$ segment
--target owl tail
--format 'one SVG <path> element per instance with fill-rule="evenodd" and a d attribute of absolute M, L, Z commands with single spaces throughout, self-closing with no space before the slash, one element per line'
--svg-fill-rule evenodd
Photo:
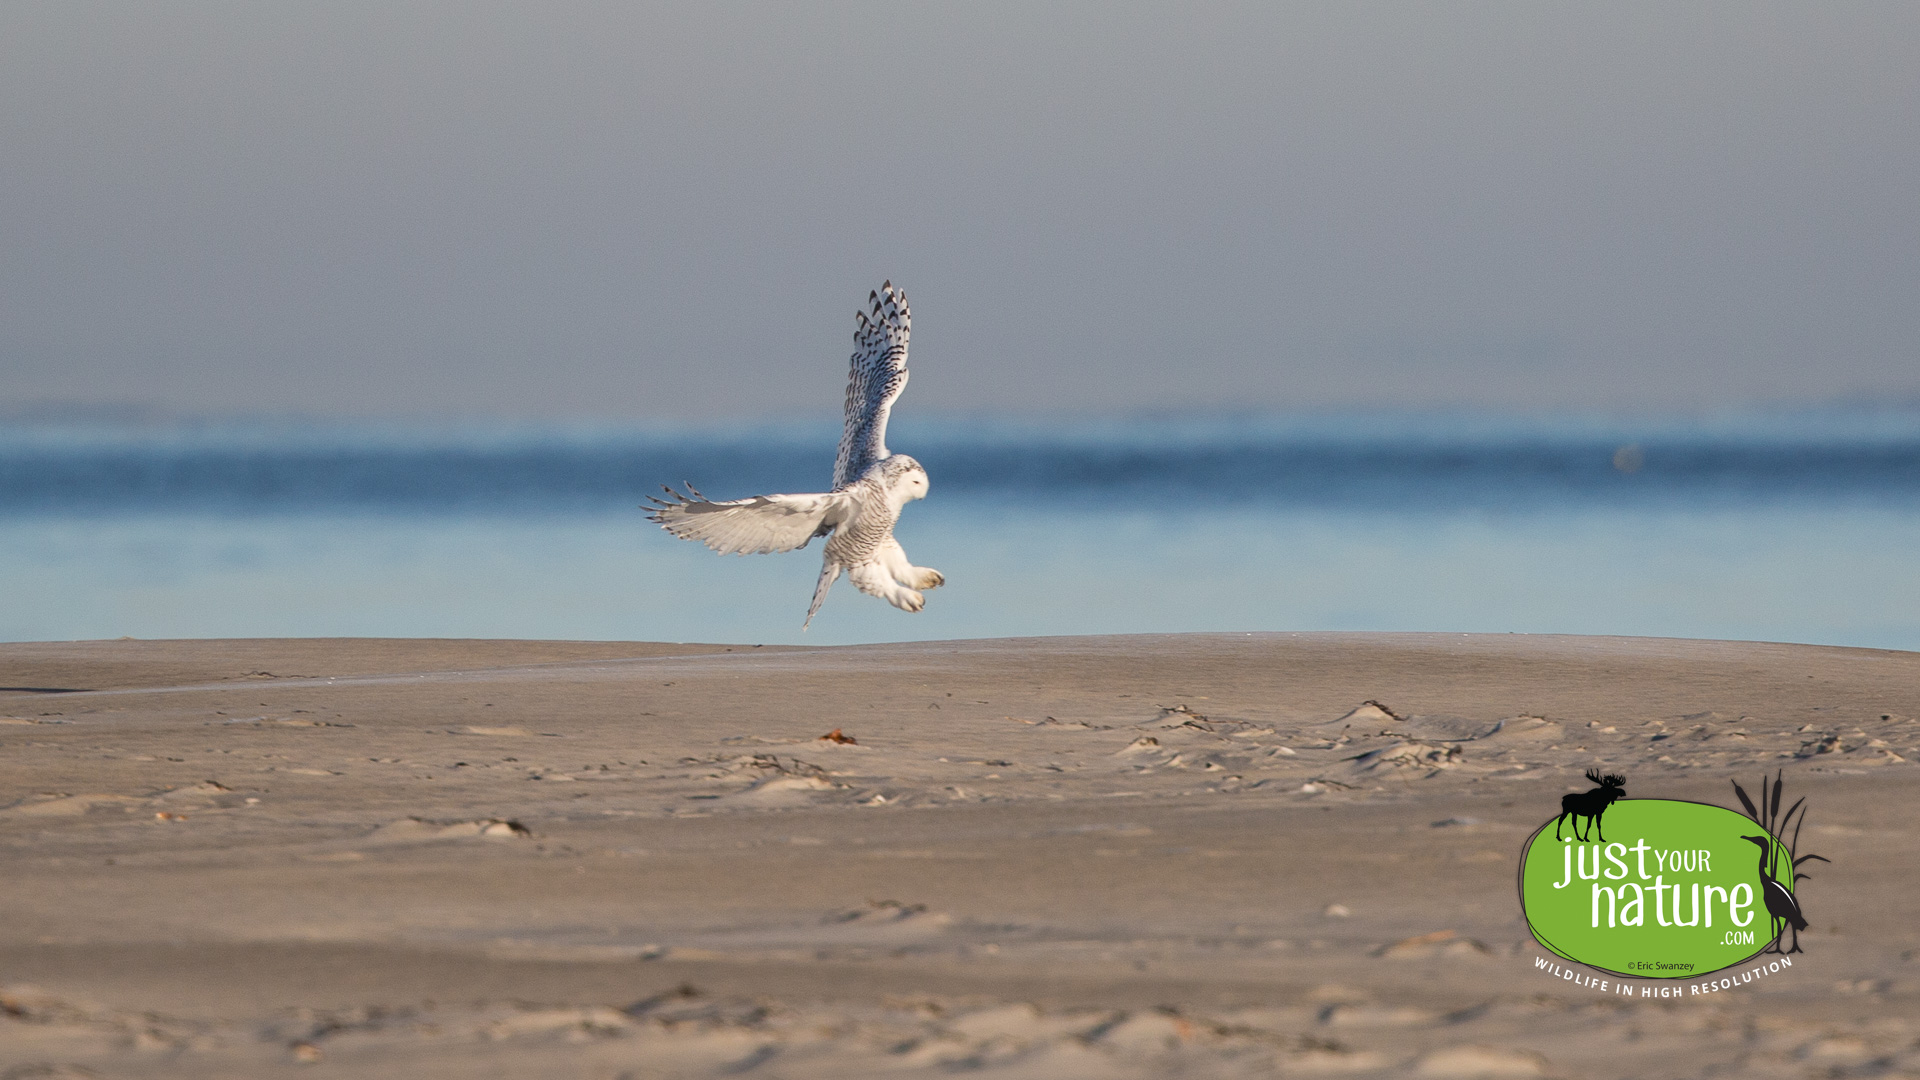
<path fill-rule="evenodd" d="M 803 626 L 803 633 L 823 603 L 831 586 L 840 574 L 841 568 L 838 564 L 830 560 L 825 560 L 823 565 L 813 598 Z"/>

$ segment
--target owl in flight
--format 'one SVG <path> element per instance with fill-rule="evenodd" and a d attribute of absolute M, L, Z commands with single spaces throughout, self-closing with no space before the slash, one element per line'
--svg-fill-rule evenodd
<path fill-rule="evenodd" d="M 930 483 L 925 469 L 908 455 L 888 453 L 884 440 L 890 409 L 906 385 L 910 315 L 906 296 L 887 283 L 870 296 L 870 311 L 859 312 L 845 403 L 845 424 L 835 465 L 832 491 L 820 494 L 774 494 L 721 502 L 708 501 L 688 484 L 684 494 L 666 487 L 666 499 L 650 498 L 649 516 L 675 537 L 699 541 L 721 554 L 778 553 L 804 547 L 813 537 L 826 535 L 823 564 L 803 630 L 820 608 L 832 584 L 844 570 L 856 588 L 912 613 L 923 609 L 923 592 L 945 582 L 939 571 L 911 565 L 892 531 L 905 503 L 925 497 Z"/>

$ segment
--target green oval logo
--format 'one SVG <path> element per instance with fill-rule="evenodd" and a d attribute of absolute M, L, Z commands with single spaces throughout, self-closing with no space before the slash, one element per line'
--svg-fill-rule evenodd
<path fill-rule="evenodd" d="M 1727 808 L 1694 802 L 1615 798 L 1602 807 L 1601 829 L 1566 814 L 1543 825 L 1526 843 L 1520 874 L 1521 905 L 1535 938 L 1555 955 L 1605 972 L 1639 978 L 1690 978 L 1739 964 L 1771 946 L 1783 928 L 1779 889 L 1791 894 L 1794 877 L 1790 852 L 1754 819 Z"/>

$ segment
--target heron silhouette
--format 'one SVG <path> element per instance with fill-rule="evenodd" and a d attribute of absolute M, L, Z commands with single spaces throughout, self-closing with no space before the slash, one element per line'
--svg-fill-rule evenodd
<path fill-rule="evenodd" d="M 1798 931 L 1808 926 L 1791 891 L 1777 881 L 1771 874 L 1768 867 L 1771 858 L 1774 841 L 1770 836 L 1741 836 L 1745 840 L 1755 843 L 1760 849 L 1758 868 L 1762 898 L 1771 918 L 1773 934 L 1771 952 L 1801 952 L 1797 937 Z M 1785 932 L 1786 925 L 1793 928 L 1792 948 L 1782 951 L 1778 940 Z"/>
<path fill-rule="evenodd" d="M 1782 816 L 1779 810 L 1782 800 L 1783 770 L 1778 770 L 1769 792 L 1764 776 L 1759 790 L 1761 799 L 1758 809 L 1737 781 L 1732 782 L 1736 794 L 1749 817 L 1762 826 L 1763 836 L 1742 836 L 1760 847 L 1758 870 L 1763 901 L 1772 918 L 1773 936 L 1769 952 L 1799 952 L 1798 931 L 1808 926 L 1793 891 L 1801 880 L 1810 879 L 1810 875 L 1800 872 L 1797 867 L 1808 861 L 1830 862 L 1818 854 L 1797 854 L 1797 840 L 1805 819 L 1805 798 L 1798 799 Z M 1789 886 L 1784 886 L 1768 872 L 1774 853 L 1773 844 L 1778 844 L 1785 854 L 1791 875 Z M 1791 949 L 1781 950 L 1778 938 L 1784 933 L 1783 922 L 1794 929 Z M 1796 811 L 1801 814 L 1794 826 L 1791 841 L 1776 838 L 1784 836 L 1786 824 L 1793 822 Z"/>

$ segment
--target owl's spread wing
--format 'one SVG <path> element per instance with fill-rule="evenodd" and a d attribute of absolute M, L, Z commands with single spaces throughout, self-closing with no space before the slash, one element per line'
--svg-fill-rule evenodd
<path fill-rule="evenodd" d="M 745 499 L 718 502 L 708 501 L 689 486 L 687 495 L 666 488 L 668 499 L 652 498 L 649 516 L 675 537 L 699 541 L 721 554 L 752 554 L 789 551 L 805 546 L 814 535 L 829 531 L 853 513 L 853 497 L 847 493 L 761 495 Z"/>
<path fill-rule="evenodd" d="M 856 348 L 851 357 L 849 381 L 845 401 L 845 425 L 834 469 L 833 486 L 836 491 L 855 481 L 872 463 L 889 455 L 884 441 L 890 409 L 906 385 L 908 374 L 906 364 L 911 315 L 905 294 L 894 289 L 889 281 L 877 292 L 870 294 L 871 310 L 857 313 Z"/>

